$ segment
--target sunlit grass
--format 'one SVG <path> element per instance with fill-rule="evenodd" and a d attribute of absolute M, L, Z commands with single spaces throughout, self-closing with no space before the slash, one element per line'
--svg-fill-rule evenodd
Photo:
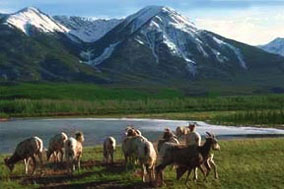
<path fill-rule="evenodd" d="M 218 166 L 219 180 L 213 179 L 213 172 L 211 172 L 207 182 L 203 182 L 201 173 L 199 171 L 199 180 L 195 182 L 190 181 L 189 186 L 192 188 L 262 188 L 284 188 L 284 182 L 283 178 L 284 172 L 284 163 L 283 159 L 284 155 L 284 138 L 278 138 L 276 139 L 252 139 L 242 140 L 220 141 L 221 151 L 215 153 L 214 159 Z M 102 158 L 102 146 L 97 147 L 92 147 L 84 148 L 82 163 L 83 167 L 80 172 L 76 171 L 72 177 L 63 178 L 60 182 L 55 179 L 48 178 L 51 176 L 45 175 L 46 179 L 50 179 L 49 186 L 55 185 L 62 186 L 84 187 L 89 186 L 112 187 L 128 187 L 132 188 L 136 187 L 141 188 L 148 186 L 142 184 L 139 174 L 139 169 L 126 169 L 123 165 L 123 157 L 120 146 L 115 153 L 115 162 L 119 162 L 112 166 L 107 166 L 101 164 Z M 0 160 L 1 188 L 20 188 L 24 187 L 28 188 L 44 186 L 35 178 L 35 184 L 25 185 L 24 167 L 22 163 L 18 163 L 14 171 L 11 175 L 3 163 L 3 158 L 7 155 L 1 155 Z M 185 175 L 180 181 L 175 181 L 175 171 L 170 168 L 166 168 L 165 177 L 166 185 L 161 188 L 184 188 Z"/>

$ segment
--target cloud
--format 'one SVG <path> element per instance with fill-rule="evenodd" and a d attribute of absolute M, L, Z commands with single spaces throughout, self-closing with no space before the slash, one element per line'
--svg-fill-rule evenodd
<path fill-rule="evenodd" d="M 200 18 L 195 20 L 196 25 L 200 28 L 205 29 L 235 40 L 253 45 L 265 44 L 269 42 L 277 37 L 284 37 L 284 13 L 281 8 L 280 12 L 274 11 L 269 13 L 265 13 L 259 10 L 257 11 L 251 11 L 238 16 L 229 16 L 225 17 L 225 16 L 218 18 Z"/>

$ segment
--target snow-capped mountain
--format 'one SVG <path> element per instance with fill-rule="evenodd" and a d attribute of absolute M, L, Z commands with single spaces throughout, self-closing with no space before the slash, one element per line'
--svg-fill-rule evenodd
<path fill-rule="evenodd" d="M 147 88 L 148 84 L 161 85 L 165 87 L 178 87 L 192 89 L 202 88 L 201 94 L 207 92 L 207 84 L 211 83 L 214 91 L 216 87 L 231 89 L 232 84 L 250 92 L 262 90 L 268 91 L 272 88 L 282 87 L 280 81 L 284 79 L 284 58 L 264 51 L 258 48 L 244 44 L 198 28 L 190 20 L 171 8 L 159 6 L 148 6 L 122 20 L 94 20 L 77 17 L 49 16 L 35 8 L 27 8 L 15 13 L 0 16 L 0 81 L 39 81 L 43 80 L 54 81 L 84 81 L 100 83 L 113 83 L 124 86 L 137 85 Z M 215 82 L 223 84 L 218 87 Z M 41 35 L 46 33 L 51 35 Z"/>
<path fill-rule="evenodd" d="M 61 24 L 63 25 L 70 30 L 69 33 L 79 38 L 80 39 L 84 42 L 88 42 L 88 43 L 96 41 L 117 25 L 123 20 L 121 19 L 108 19 L 110 20 L 104 19 L 94 19 L 81 17 L 73 16 L 70 17 L 66 16 L 54 16 L 53 18 Z"/>
<path fill-rule="evenodd" d="M 281 55 L 284 56 L 284 38 L 277 38 L 275 39 L 269 43 L 267 43 L 269 44 L 258 46 L 262 49 L 268 52 Z"/>
<path fill-rule="evenodd" d="M 69 31 L 68 29 L 54 20 L 54 19 L 43 13 L 37 9 L 32 7 L 28 7 L 28 8 L 23 9 L 15 13 L 8 15 L 5 21 L 5 24 L 10 25 L 8 26 L 14 27 L 20 30 L 26 34 L 27 35 L 29 35 L 32 29 L 36 29 L 42 32 L 49 33 L 59 32 L 64 33 L 68 33 Z"/>
<path fill-rule="evenodd" d="M 7 15 L 3 15 L 2 17 L 6 16 L 5 20 L 5 24 L 18 29 L 23 32 L 27 35 L 31 35 L 34 29 L 41 32 L 48 33 L 55 33 L 59 32 L 64 34 L 72 40 L 76 42 L 80 41 L 89 43 L 97 40 L 123 20 L 117 19 L 112 19 L 108 20 L 104 19 L 90 19 L 81 17 L 71 16 L 72 17 L 64 16 L 56 16 L 52 17 L 42 12 L 36 8 L 32 7 L 27 7 L 15 13 Z"/>
<path fill-rule="evenodd" d="M 117 49 L 121 50 L 121 45 L 125 42 L 135 44 L 135 48 L 148 49 L 151 53 L 152 58 L 155 60 L 153 64 L 158 64 L 166 61 L 170 59 L 182 61 L 184 64 L 184 68 L 194 76 L 206 61 L 219 64 L 220 67 L 234 63 L 240 68 L 246 70 L 248 67 L 244 57 L 240 48 L 228 42 L 222 37 L 206 31 L 200 30 L 187 18 L 183 16 L 171 8 L 159 6 L 149 6 L 129 16 L 112 30 L 99 40 L 92 51 L 94 55 L 90 56 L 87 52 L 83 52 L 83 55 L 89 59 L 85 62 L 94 66 L 102 65 L 104 61 L 110 58 Z M 93 57 L 91 61 L 89 57 Z M 144 60 L 149 61 L 149 58 Z"/>

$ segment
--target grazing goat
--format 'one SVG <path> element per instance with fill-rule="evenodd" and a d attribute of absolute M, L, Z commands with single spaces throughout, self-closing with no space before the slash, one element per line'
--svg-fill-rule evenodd
<path fill-rule="evenodd" d="M 206 137 L 206 141 L 202 146 L 198 146 L 192 145 L 191 146 L 179 145 L 170 143 L 166 143 L 162 146 L 161 151 L 161 156 L 162 161 L 156 168 L 157 177 L 158 181 L 159 179 L 163 182 L 163 171 L 166 166 L 172 164 L 176 164 L 179 166 L 176 171 L 177 173 L 177 179 L 178 179 L 187 171 L 188 171 L 188 175 L 186 181 L 187 184 L 189 174 L 190 174 L 193 169 L 197 167 L 201 170 L 203 174 L 207 176 L 208 174 L 201 166 L 203 163 L 207 168 L 207 161 L 210 155 L 210 149 L 217 150 L 221 149 L 220 148 L 220 147 L 215 136 L 208 133 L 208 137 Z"/>
<path fill-rule="evenodd" d="M 64 132 L 60 132 L 62 133 L 56 135 L 49 140 L 49 146 L 47 152 L 47 160 L 49 161 L 52 155 L 54 156 L 54 159 L 57 163 L 59 160 L 59 154 L 61 155 L 60 158 L 61 163 L 63 160 L 63 150 L 65 141 L 69 138 L 67 136 Z"/>
<path fill-rule="evenodd" d="M 35 136 L 27 139 L 19 143 L 16 148 L 14 153 L 13 154 L 10 158 L 5 158 L 4 160 L 5 164 L 10 170 L 12 172 L 16 163 L 22 160 L 24 160 L 25 166 L 25 173 L 28 174 L 28 169 L 30 161 L 30 157 L 33 162 L 34 166 L 32 171 L 32 175 L 34 173 L 36 166 L 36 162 L 35 155 L 37 155 L 38 156 L 40 161 L 41 167 L 42 169 L 43 161 L 42 157 L 43 149 L 43 143 L 41 139 Z"/>
<path fill-rule="evenodd" d="M 178 138 L 183 136 L 184 135 L 188 134 L 189 132 L 189 128 L 188 127 L 184 127 L 178 126 L 176 129 L 176 135 Z"/>
<path fill-rule="evenodd" d="M 106 138 L 103 145 L 103 149 L 104 161 L 107 163 L 109 163 L 109 159 L 110 157 L 110 162 L 113 163 L 113 159 L 114 153 L 116 146 L 116 141 L 113 137 L 110 137 Z"/>
<path fill-rule="evenodd" d="M 65 151 L 65 156 L 67 165 L 67 169 L 68 173 L 72 173 L 72 171 L 75 171 L 75 167 L 76 165 L 79 171 L 80 169 L 80 161 L 82 154 L 83 148 L 82 144 L 84 141 L 84 137 L 82 132 L 78 132 L 75 134 L 75 138 L 71 137 L 68 139 L 67 140 L 64 145 Z"/>

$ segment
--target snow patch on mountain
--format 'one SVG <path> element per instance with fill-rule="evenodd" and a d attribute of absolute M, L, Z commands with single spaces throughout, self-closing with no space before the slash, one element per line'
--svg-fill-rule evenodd
<path fill-rule="evenodd" d="M 213 40 L 221 46 L 223 46 L 224 45 L 228 47 L 234 52 L 238 59 L 241 66 L 245 69 L 247 69 L 247 66 L 245 60 L 244 62 L 243 56 L 240 50 L 240 49 L 237 48 L 232 45 L 221 40 L 213 36 Z"/>
<path fill-rule="evenodd" d="M 54 16 L 55 21 L 56 20 L 67 28 L 69 29 L 69 34 L 76 36 L 78 38 L 84 42 L 94 42 L 101 38 L 103 36 L 109 31 L 119 24 L 122 20 L 123 19 L 108 19 L 110 20 L 104 19 L 96 19 L 88 18 L 73 16 L 70 17 L 66 16 Z"/>
<path fill-rule="evenodd" d="M 23 9 L 13 14 L 8 15 L 5 24 L 16 28 L 20 30 L 26 34 L 27 35 L 29 35 L 29 30 L 31 26 L 34 27 L 43 32 L 60 32 L 65 33 L 70 31 L 67 28 L 62 25 L 58 23 L 52 18 L 41 12 L 37 9 L 32 7 L 28 7 L 28 8 Z"/>
<path fill-rule="evenodd" d="M 269 43 L 268 44 L 259 46 L 259 48 L 260 48 L 266 51 L 274 54 L 278 54 L 284 56 L 284 38 L 277 38 L 275 39 Z"/>
<path fill-rule="evenodd" d="M 167 7 L 151 6 L 143 9 L 134 15 L 142 15 L 142 19 L 138 19 L 134 21 L 132 19 L 133 15 L 130 19 L 136 24 L 132 27 L 133 32 L 134 31 L 138 30 L 138 26 L 142 26 L 140 30 L 139 29 L 139 34 L 142 35 L 141 39 L 145 39 L 142 43 L 146 43 L 151 50 L 157 64 L 159 61 L 159 56 L 158 49 L 161 44 L 166 45 L 172 55 L 180 57 L 186 61 L 188 70 L 193 73 L 195 73 L 194 64 L 196 64 L 195 60 L 192 59 L 192 55 L 187 48 L 189 40 L 197 45 L 199 50 L 204 56 L 208 56 L 208 55 L 200 44 L 202 42 L 197 35 L 198 34 L 197 29 L 188 19 L 184 17 L 172 9 Z M 125 19 L 128 20 L 128 18 Z"/>
<path fill-rule="evenodd" d="M 97 66 L 102 63 L 102 62 L 110 57 L 115 49 L 115 48 L 119 43 L 120 45 L 120 42 L 116 42 L 116 43 L 111 44 L 106 48 L 104 50 L 102 54 L 97 57 L 93 59 L 92 60 L 93 53 L 94 52 L 90 50 L 81 52 L 81 56 L 85 58 L 86 60 L 87 58 L 87 61 L 83 61 L 83 62 L 93 66 Z"/>

